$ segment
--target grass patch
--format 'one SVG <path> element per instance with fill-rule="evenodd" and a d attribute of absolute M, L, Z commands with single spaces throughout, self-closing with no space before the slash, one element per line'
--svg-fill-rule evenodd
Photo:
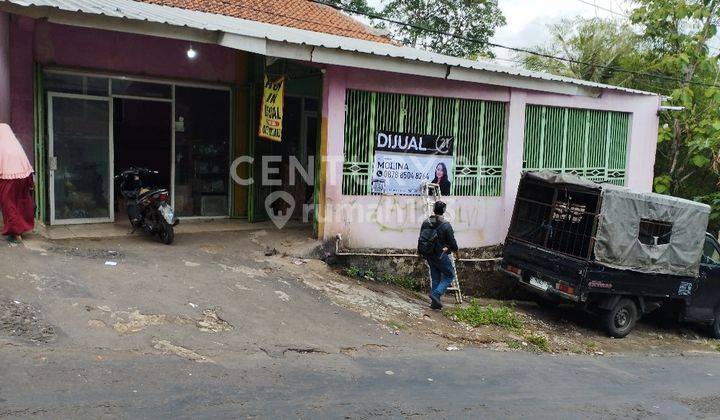
<path fill-rule="evenodd" d="M 588 352 L 595 352 L 598 350 L 598 346 L 597 343 L 593 342 L 589 342 L 586 344 L 586 348 Z"/>
<path fill-rule="evenodd" d="M 421 291 L 423 286 L 421 281 L 415 278 L 408 276 L 399 275 L 395 273 L 387 272 L 382 274 L 376 273 L 373 269 L 360 267 L 355 265 L 352 265 L 344 269 L 345 275 L 352 278 L 359 278 L 380 283 L 394 285 L 413 291 Z"/>
<path fill-rule="evenodd" d="M 360 277 L 361 273 L 361 269 L 354 265 L 350 265 L 352 266 L 347 267 L 345 271 L 345 274 L 350 277 L 355 278 Z"/>
<path fill-rule="evenodd" d="M 418 279 L 407 276 L 403 276 L 392 273 L 386 273 L 381 277 L 381 282 L 388 284 L 396 285 L 410 290 L 416 291 L 420 291 L 422 288 L 422 284 Z"/>
<path fill-rule="evenodd" d="M 405 325 L 399 322 L 393 321 L 389 321 L 387 324 L 388 327 L 398 330 L 403 330 L 405 329 Z"/>
<path fill-rule="evenodd" d="M 715 348 L 716 350 L 716 351 L 720 352 L 720 344 L 719 344 L 718 345 L 717 344 Z"/>
<path fill-rule="evenodd" d="M 539 335 L 531 334 L 531 335 L 524 336 L 528 343 L 534 346 L 540 350 L 544 352 L 551 352 L 548 340 L 546 337 Z"/>
<path fill-rule="evenodd" d="M 517 350 L 521 348 L 522 347 L 522 343 L 519 341 L 515 340 L 511 340 L 506 343 L 509 349 Z"/>
<path fill-rule="evenodd" d="M 522 327 L 522 321 L 512 308 L 504 307 L 497 307 L 488 306 L 484 307 L 479 304 L 477 300 L 473 299 L 467 307 L 459 307 L 446 311 L 446 314 L 452 319 L 459 322 L 464 322 L 474 327 L 486 325 L 494 325 L 514 329 L 518 329 Z"/>

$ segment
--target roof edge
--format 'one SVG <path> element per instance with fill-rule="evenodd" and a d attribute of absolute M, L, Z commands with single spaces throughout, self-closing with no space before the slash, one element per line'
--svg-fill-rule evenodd
<path fill-rule="evenodd" d="M 222 45 L 231 48 L 266 55 L 329 64 L 367 68 L 433 77 L 561 94 L 598 97 L 603 89 L 639 95 L 660 96 L 654 93 L 503 66 L 489 62 L 464 59 L 407 47 L 316 32 L 215 14 L 128 0 L 116 0 L 110 3 L 98 0 L 0 0 L 0 10 L 37 18 L 45 18 L 55 23 L 181 39 Z M 388 68 L 388 62 L 393 62 L 393 68 Z"/>

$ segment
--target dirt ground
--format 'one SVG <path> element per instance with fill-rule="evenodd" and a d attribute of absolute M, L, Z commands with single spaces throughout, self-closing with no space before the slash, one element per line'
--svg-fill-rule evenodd
<path fill-rule="evenodd" d="M 440 338 L 445 346 L 473 346 L 503 351 L 546 351 L 528 342 L 527 336 L 541 336 L 547 339 L 550 353 L 597 355 L 642 354 L 650 356 L 685 355 L 708 353 L 717 354 L 720 350 L 720 340 L 711 339 L 706 328 L 697 325 L 680 323 L 660 314 L 650 314 L 640 321 L 633 332 L 627 338 L 617 339 L 605 335 L 594 317 L 570 306 L 562 305 L 556 308 L 542 308 L 533 302 L 476 298 L 465 296 L 463 305 L 456 305 L 448 295 L 444 296 L 445 312 L 428 310 L 425 295 L 390 285 L 347 278 L 340 270 L 334 270 L 344 281 L 363 286 L 381 295 L 399 297 L 417 309 L 404 314 L 395 312 L 395 317 L 384 317 L 379 320 L 400 333 Z M 447 311 L 458 306 L 466 307 L 473 298 L 482 306 L 511 307 L 522 321 L 522 328 L 514 329 L 491 325 L 474 327 L 451 320 Z"/>
<path fill-rule="evenodd" d="M 426 334 L 439 336 L 445 339 L 448 345 L 460 344 L 505 351 L 547 351 L 528 342 L 527 336 L 540 336 L 546 339 L 551 353 L 597 355 L 641 354 L 651 356 L 686 355 L 709 353 L 717 354 L 720 350 L 720 340 L 712 339 L 704 327 L 688 324 L 683 324 L 658 314 L 652 314 L 641 320 L 634 331 L 627 338 L 617 339 L 605 335 L 593 316 L 569 306 L 561 306 L 557 308 L 541 308 L 535 302 L 501 300 L 465 297 L 463 305 L 456 305 L 449 299 L 445 298 L 445 310 L 468 305 L 469 300 L 476 299 L 481 306 L 511 307 L 522 321 L 523 327 L 515 329 L 492 325 L 475 327 L 449 320 L 448 314 L 441 315 L 436 311 L 426 311 L 428 323 L 419 326 L 418 330 Z M 399 292 L 423 307 L 425 298 L 416 293 Z M 403 330 L 412 328 L 412 324 L 406 326 L 401 320 L 389 324 Z M 368 285 L 371 289 L 389 287 L 384 285 Z"/>
<path fill-rule="evenodd" d="M 654 315 L 642 321 L 629 337 L 615 340 L 604 335 L 591 316 L 563 306 L 556 309 L 539 308 L 535 303 L 479 299 L 480 305 L 511 306 L 523 322 L 522 328 L 512 329 L 496 326 L 472 327 L 449 319 L 446 313 L 430 310 L 425 295 L 390 285 L 347 277 L 342 271 L 308 255 L 323 256 L 304 231 L 258 232 L 241 235 L 183 235 L 175 246 L 165 247 L 141 236 L 100 240 L 51 241 L 32 237 L 24 246 L 0 250 L 0 261 L 7 269 L 0 279 L 0 337 L 32 343 L 70 342 L 74 345 L 124 347 L 141 351 L 169 353 L 200 362 L 228 356 L 224 349 L 241 348 L 247 353 L 283 354 L 288 351 L 353 354 L 392 346 L 409 350 L 418 346 L 443 350 L 473 346 L 503 351 L 529 351 L 602 356 L 624 354 L 664 355 L 718 353 L 720 341 L 711 339 L 701 327 L 681 324 Z M 537 347 L 527 336 L 544 336 L 548 348 Z M 340 312 L 322 303 L 325 299 L 349 312 Z M 446 295 L 446 308 L 455 307 Z"/>

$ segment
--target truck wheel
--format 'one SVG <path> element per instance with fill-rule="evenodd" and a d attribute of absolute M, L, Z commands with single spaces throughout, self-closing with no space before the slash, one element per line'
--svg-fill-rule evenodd
<path fill-rule="evenodd" d="M 615 306 L 610 310 L 604 313 L 603 318 L 604 325 L 607 332 L 610 336 L 617 338 L 622 338 L 628 335 L 635 325 L 638 318 L 638 310 L 636 304 L 630 299 L 624 298 L 619 300 Z"/>

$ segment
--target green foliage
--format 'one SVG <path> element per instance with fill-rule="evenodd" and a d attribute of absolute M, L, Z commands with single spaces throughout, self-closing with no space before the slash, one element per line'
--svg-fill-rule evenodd
<path fill-rule="evenodd" d="M 422 288 L 422 284 L 418 279 L 408 276 L 404 276 L 386 272 L 383 275 L 381 280 L 383 283 L 396 285 L 410 290 L 416 291 L 420 291 Z"/>
<path fill-rule="evenodd" d="M 629 25 L 612 20 L 576 18 L 564 19 L 549 27 L 552 39 L 551 44 L 532 47 L 531 51 L 555 57 L 561 57 L 574 62 L 554 59 L 526 53 L 521 53 L 517 56 L 528 69 L 545 71 L 564 76 L 582 79 L 600 83 L 621 84 L 628 78 L 627 73 L 615 71 L 615 68 L 632 68 L 639 67 L 636 46 L 641 40 Z"/>
<path fill-rule="evenodd" d="M 549 343 L 547 338 L 541 335 L 530 334 L 525 336 L 525 340 L 529 343 L 534 346 L 538 349 L 544 352 L 549 352 L 551 351 Z"/>
<path fill-rule="evenodd" d="M 397 330 L 403 330 L 407 327 L 405 325 L 399 322 L 393 321 L 389 321 L 387 325 L 391 328 Z"/>
<path fill-rule="evenodd" d="M 418 279 L 409 276 L 399 275 L 395 273 L 387 272 L 379 275 L 371 268 L 362 268 L 355 265 L 351 265 L 345 269 L 345 273 L 348 277 L 355 278 L 364 278 L 364 279 L 381 283 L 399 286 L 416 292 L 422 290 L 422 283 Z"/>
<path fill-rule="evenodd" d="M 720 52 L 715 39 L 720 25 L 720 0 L 637 0 L 630 17 L 632 27 L 623 21 L 580 18 L 551 26 L 553 45 L 533 47 L 535 51 L 593 64 L 592 66 L 525 55 L 520 56 L 527 67 L 563 75 L 655 92 L 669 98 L 665 104 L 685 107 L 682 111 L 662 111 L 660 115 L 654 186 L 655 192 L 702 200 L 713 206 L 711 230 L 720 230 L 720 201 L 716 198 L 720 187 L 720 87 Z"/>
<path fill-rule="evenodd" d="M 356 278 L 361 276 L 361 269 L 354 265 L 350 265 L 352 266 L 347 267 L 345 271 L 346 275 L 353 278 Z"/>
<path fill-rule="evenodd" d="M 720 89 L 710 85 L 717 85 L 720 72 L 718 51 L 711 52 L 711 39 L 716 35 L 720 21 L 720 0 L 641 0 L 631 16 L 632 23 L 640 26 L 647 46 L 641 52 L 648 67 L 652 72 L 680 80 L 656 79 L 654 91 L 669 96 L 669 104 L 685 107 L 682 111 L 661 113 L 661 126 L 659 132 L 654 184 L 656 192 L 671 194 L 693 199 L 699 199 L 713 205 L 712 225 L 709 229 L 717 229 L 720 215 L 720 203 L 715 196 L 720 180 Z"/>
<path fill-rule="evenodd" d="M 714 233 L 720 229 L 720 192 L 716 192 L 702 196 L 695 197 L 695 200 L 708 204 L 712 207 L 713 211 L 710 215 L 710 231 Z"/>
<path fill-rule="evenodd" d="M 506 343 L 508 346 L 508 348 L 515 350 L 519 349 L 522 347 L 522 343 L 519 341 L 515 340 L 511 340 Z"/>
<path fill-rule="evenodd" d="M 496 1 L 488 0 L 390 0 L 382 11 L 384 15 L 395 20 L 401 21 L 428 28 L 435 31 L 447 33 L 460 37 L 473 39 L 471 41 L 400 25 L 389 24 L 388 28 L 396 40 L 404 44 L 458 57 L 475 58 L 479 56 L 493 56 L 487 43 L 494 34 L 497 27 L 505 24 L 505 19 L 498 7 Z"/>
<path fill-rule="evenodd" d="M 496 28 L 505 24 L 505 19 L 495 1 L 491 0 L 390 0 L 384 3 L 384 7 L 378 10 L 369 5 L 366 0 L 320 0 L 326 3 L 361 12 L 368 21 L 376 28 L 386 30 L 394 40 L 404 45 L 420 48 L 444 54 L 473 59 L 482 56 L 492 57 L 492 53 L 487 44 L 495 32 Z M 423 29 L 393 23 L 379 19 L 368 18 L 367 14 L 383 17 L 399 22 L 404 22 Z M 448 33 L 453 36 L 439 34 L 438 32 Z M 472 39 L 468 41 L 459 37 Z"/>
<path fill-rule="evenodd" d="M 366 0 L 321 0 L 321 2 L 332 5 L 338 6 L 366 14 L 378 14 L 378 11 L 368 4 Z"/>
<path fill-rule="evenodd" d="M 505 307 L 496 308 L 491 306 L 482 307 L 477 300 L 473 299 L 467 307 L 456 307 L 445 312 L 452 319 L 458 322 L 464 322 L 474 327 L 485 325 L 494 325 L 509 328 L 517 329 L 522 327 L 522 321 L 516 313 L 511 308 Z"/>

